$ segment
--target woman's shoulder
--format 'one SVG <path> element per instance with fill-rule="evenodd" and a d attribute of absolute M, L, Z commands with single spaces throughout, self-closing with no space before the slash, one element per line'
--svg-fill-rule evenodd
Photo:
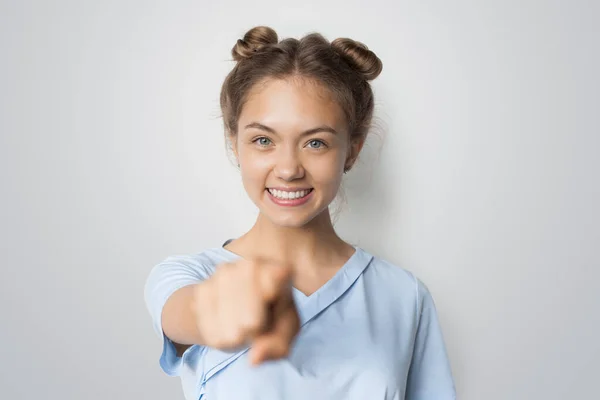
<path fill-rule="evenodd" d="M 369 267 L 365 272 L 367 279 L 371 280 L 381 290 L 387 289 L 391 292 L 404 295 L 402 297 L 411 297 L 418 301 L 429 294 L 428 286 L 408 267 L 390 261 L 384 258 L 375 255 L 371 255 L 371 261 Z"/>
<path fill-rule="evenodd" d="M 200 250 L 196 252 L 184 253 L 177 253 L 169 255 L 161 262 L 184 262 L 191 263 L 214 264 L 222 263 L 227 261 L 226 253 L 225 249 L 217 247 L 207 248 Z"/>
<path fill-rule="evenodd" d="M 184 253 L 177 253 L 169 255 L 165 257 L 155 265 L 155 269 L 179 269 L 202 270 L 204 273 L 209 275 L 213 273 L 217 265 L 234 260 L 233 254 L 230 255 L 223 247 L 214 247 L 212 248 L 207 248 L 196 252 Z"/>

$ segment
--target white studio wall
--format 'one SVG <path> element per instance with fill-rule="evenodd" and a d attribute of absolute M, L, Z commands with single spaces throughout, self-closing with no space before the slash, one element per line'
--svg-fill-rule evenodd
<path fill-rule="evenodd" d="M 0 399 L 182 399 L 179 379 L 164 376 L 158 365 L 160 346 L 143 303 L 143 285 L 150 268 L 168 255 L 197 252 L 243 233 L 254 221 L 256 210 L 245 195 L 236 168 L 227 157 L 218 105 L 220 84 L 232 66 L 229 51 L 239 37 L 254 25 L 271 25 L 282 38 L 318 31 L 328 38 L 351 37 L 368 45 L 383 60 L 384 72 L 374 82 L 377 125 L 357 168 L 347 175 L 344 185 L 347 200 L 336 225 L 344 238 L 415 273 L 429 286 L 437 304 L 460 400 L 591 399 L 595 394 L 600 348 L 600 238 L 599 119 L 600 89 L 597 21 L 600 5 L 592 2 L 498 1 L 304 1 L 288 5 L 274 1 L 100 1 L 1 1 L 0 8 L 0 172 L 2 191 L 0 229 L 3 260 L 0 276 Z"/>

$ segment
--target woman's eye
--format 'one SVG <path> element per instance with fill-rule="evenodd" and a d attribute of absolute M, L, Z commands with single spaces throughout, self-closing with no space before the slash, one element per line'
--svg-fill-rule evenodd
<path fill-rule="evenodd" d="M 265 147 L 271 144 L 271 140 L 269 138 L 263 137 L 259 137 L 261 138 L 258 138 L 254 141 L 257 143 L 261 146 Z"/>
<path fill-rule="evenodd" d="M 319 140 L 312 140 L 308 142 L 309 147 L 316 149 L 317 149 L 321 148 L 325 146 L 325 143 Z"/>

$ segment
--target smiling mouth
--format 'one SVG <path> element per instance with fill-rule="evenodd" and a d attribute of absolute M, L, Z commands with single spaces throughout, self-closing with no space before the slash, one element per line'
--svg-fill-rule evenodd
<path fill-rule="evenodd" d="M 281 200 L 294 200 L 301 199 L 309 195 L 313 190 L 312 188 L 303 190 L 293 191 L 285 191 L 274 189 L 267 188 L 268 192 L 274 197 Z"/>

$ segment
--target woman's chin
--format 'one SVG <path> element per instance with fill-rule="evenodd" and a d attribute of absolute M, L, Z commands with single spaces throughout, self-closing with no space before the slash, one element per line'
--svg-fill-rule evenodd
<path fill-rule="evenodd" d="M 275 226 L 289 228 L 301 228 L 305 227 L 316 220 L 324 213 L 330 212 L 326 206 L 323 210 L 303 210 L 305 211 L 297 210 L 294 211 L 290 210 L 286 211 L 267 209 L 269 210 L 262 210 L 261 213 L 265 217 Z"/>
<path fill-rule="evenodd" d="M 297 215 L 266 215 L 269 220 L 276 226 L 283 228 L 301 228 L 307 225 L 314 218 L 304 215 L 305 216 Z"/>

